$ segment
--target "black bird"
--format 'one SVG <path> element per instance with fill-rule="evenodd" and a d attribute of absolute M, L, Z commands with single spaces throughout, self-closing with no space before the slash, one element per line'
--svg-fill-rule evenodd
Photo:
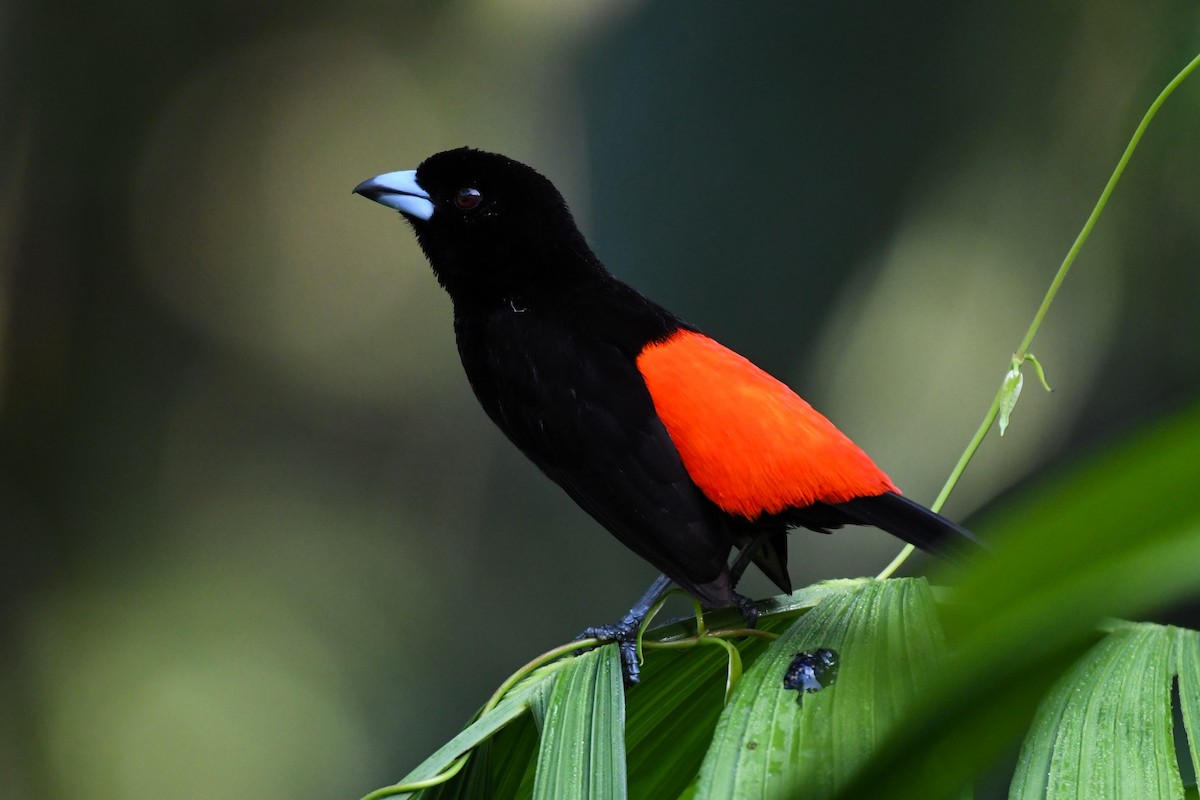
<path fill-rule="evenodd" d="M 452 299 L 458 348 L 469 383 L 489 418 L 540 469 L 614 536 L 664 573 L 617 625 L 589 629 L 586 634 L 620 642 L 627 680 L 637 682 L 635 634 L 650 605 L 674 581 L 710 608 L 736 605 L 751 626 L 757 615 L 751 602 L 733 590 L 744 567 L 752 560 L 784 592 L 792 591 L 786 563 L 786 532 L 797 525 L 826 533 L 845 524 L 873 524 L 929 551 L 944 553 L 952 539 L 976 541 L 969 531 L 905 498 L 868 456 L 789 388 L 611 275 L 589 247 L 558 190 L 536 170 L 503 156 L 463 147 L 431 156 L 415 170 L 388 173 L 363 182 L 353 191 L 398 211 L 410 223 L 436 277 Z M 735 545 L 742 553 L 731 567 L 728 560 Z"/>

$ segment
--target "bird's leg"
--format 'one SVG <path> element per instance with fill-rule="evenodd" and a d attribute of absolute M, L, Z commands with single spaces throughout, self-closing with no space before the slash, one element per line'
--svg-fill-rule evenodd
<path fill-rule="evenodd" d="M 664 575 L 659 575 L 647 590 L 621 620 L 614 624 L 587 628 L 577 638 L 594 638 L 604 642 L 616 642 L 619 646 L 625 683 L 628 687 L 639 682 L 639 667 L 637 657 L 637 635 L 643 621 L 650 610 L 671 585 L 671 579 Z"/>
<path fill-rule="evenodd" d="M 764 542 L 765 537 L 761 535 L 751 536 L 747 543 L 740 550 L 738 556 L 730 568 L 731 585 L 736 586 L 744 572 Z"/>
<path fill-rule="evenodd" d="M 738 556 L 730 568 L 731 586 L 735 587 L 765 540 L 765 535 L 752 536 L 740 550 Z M 759 613 L 752 600 L 734 591 L 733 595 L 736 606 L 743 617 L 748 628 L 755 628 Z"/>

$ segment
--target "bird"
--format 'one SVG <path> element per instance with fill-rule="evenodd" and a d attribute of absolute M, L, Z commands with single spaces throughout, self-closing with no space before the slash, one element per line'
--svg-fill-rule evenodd
<path fill-rule="evenodd" d="M 558 188 L 536 169 L 500 154 L 464 147 L 433 154 L 412 170 L 391 171 L 363 181 L 352 191 L 398 212 L 408 222 L 436 278 L 451 298 L 457 347 L 468 382 L 486 415 L 527 458 L 614 537 L 663 573 L 617 624 L 587 628 L 583 635 L 619 643 L 627 685 L 640 679 L 634 639 L 650 607 L 674 583 L 711 609 L 736 606 L 750 627 L 758 617 L 753 603 L 735 590 L 738 579 L 751 561 L 785 594 L 793 590 L 787 568 L 787 533 L 795 527 L 826 533 L 850 524 L 875 526 L 927 551 L 950 557 L 978 541 L 967 529 L 905 497 L 874 460 L 791 388 L 614 276 L 592 251 Z"/>

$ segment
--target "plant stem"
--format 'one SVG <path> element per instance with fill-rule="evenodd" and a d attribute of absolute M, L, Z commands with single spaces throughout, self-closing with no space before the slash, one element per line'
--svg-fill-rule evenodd
<path fill-rule="evenodd" d="M 1014 354 L 1012 364 L 1018 368 L 1026 360 L 1031 344 L 1070 268 L 1090 235 L 1142 137 L 1161 106 L 1174 91 L 1200 64 L 1200 54 L 1197 54 L 1164 88 L 1147 110 L 1131 138 L 1090 214 L 1066 255 L 1051 283 L 1025 335 Z M 996 420 L 1004 390 L 1004 382 L 975 434 L 959 459 L 931 508 L 935 513 L 940 510 Z M 892 562 L 879 573 L 878 579 L 888 579 L 907 559 L 915 549 L 911 544 L 905 546 Z"/>
<path fill-rule="evenodd" d="M 1166 100 L 1174 91 L 1200 64 L 1199 53 L 1166 86 L 1147 110 L 1126 147 L 1086 222 L 1063 261 L 1030 326 L 1016 352 L 1017 359 L 1023 360 L 1037 331 L 1069 269 L 1095 225 L 1148 126 Z"/>

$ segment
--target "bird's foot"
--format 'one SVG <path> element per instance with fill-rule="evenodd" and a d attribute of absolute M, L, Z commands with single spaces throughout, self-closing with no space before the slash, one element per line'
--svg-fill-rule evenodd
<path fill-rule="evenodd" d="M 590 627 L 584 630 L 576 639 L 595 639 L 602 643 L 617 643 L 620 652 L 624 682 L 627 687 L 637 684 L 640 679 L 640 667 L 638 659 L 638 644 L 639 632 L 646 613 L 640 603 L 619 621 L 614 624 Z M 751 628 L 755 627 L 759 614 L 754 602 L 747 597 L 734 592 L 735 604 L 745 621 L 746 627 Z"/>
<path fill-rule="evenodd" d="M 746 622 L 746 627 L 751 628 L 755 628 L 759 613 L 753 601 L 747 597 L 735 592 L 734 595 L 736 606 Z"/>
<path fill-rule="evenodd" d="M 637 684 L 640 679 L 640 668 L 638 660 L 638 636 L 642 619 L 631 615 L 627 615 L 616 623 L 608 625 L 588 627 L 576 639 L 596 639 L 603 643 L 617 643 L 620 652 L 624 682 L 627 687 Z"/>

